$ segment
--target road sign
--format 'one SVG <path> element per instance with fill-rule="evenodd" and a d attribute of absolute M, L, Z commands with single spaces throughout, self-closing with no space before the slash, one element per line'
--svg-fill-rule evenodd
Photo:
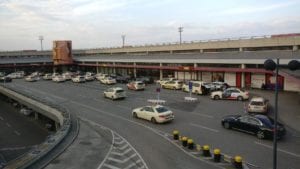
<path fill-rule="evenodd" d="M 193 85 L 191 81 L 189 81 L 188 86 L 189 86 L 189 90 L 192 90 Z"/>

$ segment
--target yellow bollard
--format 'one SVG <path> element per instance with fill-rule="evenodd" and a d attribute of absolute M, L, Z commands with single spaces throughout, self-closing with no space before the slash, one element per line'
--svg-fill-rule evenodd
<path fill-rule="evenodd" d="M 214 149 L 214 161 L 216 162 L 220 162 L 221 160 L 221 153 L 220 149 Z"/>
<path fill-rule="evenodd" d="M 178 130 L 174 130 L 173 133 L 173 138 L 174 140 L 178 140 L 179 138 L 179 131 Z"/>
<path fill-rule="evenodd" d="M 194 143 L 192 139 L 189 139 L 187 140 L 188 148 L 189 149 L 193 150 L 194 148 Z"/>
<path fill-rule="evenodd" d="M 182 137 L 182 146 L 186 147 L 187 146 L 187 142 L 188 138 L 186 137 Z"/>
<path fill-rule="evenodd" d="M 208 145 L 204 145 L 203 148 L 203 156 L 208 157 L 210 157 L 211 156 L 210 151 L 210 147 Z"/>
<path fill-rule="evenodd" d="M 234 165 L 236 169 L 243 169 L 242 162 L 242 157 L 240 156 L 235 156 L 234 159 Z"/>

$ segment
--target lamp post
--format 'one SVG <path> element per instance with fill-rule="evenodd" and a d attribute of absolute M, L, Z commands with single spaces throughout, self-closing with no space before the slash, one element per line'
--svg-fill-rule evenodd
<path fill-rule="evenodd" d="M 264 66 L 266 70 L 274 71 L 275 69 L 275 99 L 274 116 L 274 123 L 273 142 L 273 169 L 277 169 L 277 128 L 278 110 L 278 78 L 279 62 L 279 58 L 276 59 L 276 63 L 271 59 L 269 59 L 264 62 Z M 293 60 L 288 63 L 288 65 L 289 69 L 294 71 L 295 70 L 300 69 L 300 62 L 297 60 Z"/>
<path fill-rule="evenodd" d="M 43 45 L 42 40 L 43 42 L 44 38 L 43 36 L 39 36 L 40 43 L 41 47 L 41 51 L 43 51 Z"/>
<path fill-rule="evenodd" d="M 124 49 L 125 45 L 125 38 L 126 36 L 125 35 L 121 35 L 122 41 L 122 46 Z"/>
<path fill-rule="evenodd" d="M 179 27 L 178 29 L 180 37 L 180 45 L 182 42 L 182 37 L 183 27 Z"/>

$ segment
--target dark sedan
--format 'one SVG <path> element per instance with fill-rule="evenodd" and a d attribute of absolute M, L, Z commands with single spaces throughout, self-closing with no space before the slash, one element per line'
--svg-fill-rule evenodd
<path fill-rule="evenodd" d="M 223 118 L 221 123 L 223 127 L 227 129 L 235 129 L 244 132 L 256 135 L 259 139 L 272 138 L 273 138 L 274 126 L 274 120 L 264 115 L 253 115 L 255 116 L 249 115 L 231 115 Z M 278 139 L 282 138 L 285 135 L 286 131 L 284 127 L 281 123 L 277 122 L 277 135 Z"/>
<path fill-rule="evenodd" d="M 1 76 L 0 78 L 0 82 L 12 82 L 12 79 L 10 77 L 6 76 Z"/>

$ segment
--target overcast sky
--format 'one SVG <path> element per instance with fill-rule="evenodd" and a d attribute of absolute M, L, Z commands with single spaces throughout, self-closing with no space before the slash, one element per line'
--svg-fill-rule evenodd
<path fill-rule="evenodd" d="M 183 41 L 189 41 L 211 39 L 278 34 L 285 33 L 300 33 L 300 0 L 206 0 L 0 0 L 0 50 L 15 50 L 40 49 L 39 35 L 43 35 L 44 39 L 44 49 L 52 49 L 52 40 L 72 40 L 73 48 L 77 49 L 82 48 L 92 48 L 122 46 L 122 40 L 121 35 L 126 35 L 125 41 L 126 45 L 137 45 L 179 41 L 178 27 L 184 27 L 182 34 Z"/>

